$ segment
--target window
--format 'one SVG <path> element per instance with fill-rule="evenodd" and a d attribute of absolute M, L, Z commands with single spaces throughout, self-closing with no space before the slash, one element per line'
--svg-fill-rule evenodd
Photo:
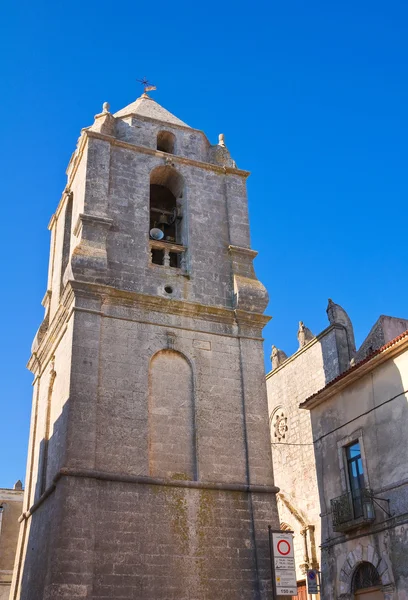
<path fill-rule="evenodd" d="M 157 150 L 168 153 L 174 154 L 175 146 L 175 136 L 171 132 L 165 131 L 160 131 L 157 136 Z"/>
<path fill-rule="evenodd" d="M 354 518 L 358 518 L 364 515 L 363 514 L 362 491 L 365 487 L 364 475 L 362 461 L 360 446 L 359 442 L 355 442 L 345 448 L 346 454 L 347 468 L 348 478 L 354 511 Z"/>
<path fill-rule="evenodd" d="M 339 496 L 330 500 L 333 530 L 341 532 L 350 530 L 365 524 L 372 523 L 376 518 L 373 501 L 372 493 L 370 489 L 364 450 L 363 430 L 359 429 L 337 442 L 342 489 L 343 493 Z"/>
<path fill-rule="evenodd" d="M 377 570 L 372 564 L 367 562 L 362 562 L 357 568 L 354 574 L 352 582 L 352 591 L 356 594 L 361 590 L 365 590 L 375 588 L 379 588 L 382 584 L 381 579 Z"/>

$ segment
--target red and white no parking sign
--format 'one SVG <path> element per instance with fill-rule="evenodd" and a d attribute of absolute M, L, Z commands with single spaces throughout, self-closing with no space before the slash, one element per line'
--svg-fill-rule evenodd
<path fill-rule="evenodd" d="M 284 539 L 286 540 L 279 540 L 277 543 L 277 555 L 286 556 L 290 555 L 291 549 L 291 544 L 288 540 Z"/>
<path fill-rule="evenodd" d="M 291 534 L 279 533 L 273 533 L 274 551 L 274 555 L 276 558 L 279 557 L 291 558 L 294 556 L 293 541 L 293 537 Z"/>
<path fill-rule="evenodd" d="M 297 594 L 297 585 L 294 558 L 293 534 L 279 531 L 271 531 L 272 543 L 272 554 L 273 564 L 274 584 L 277 595 L 283 595 L 292 596 Z"/>

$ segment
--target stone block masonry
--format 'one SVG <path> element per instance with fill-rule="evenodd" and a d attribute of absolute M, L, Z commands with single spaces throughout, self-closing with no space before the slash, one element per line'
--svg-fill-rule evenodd
<path fill-rule="evenodd" d="M 28 467 L 28 483 L 21 522 L 18 556 L 11 596 L 12 600 L 67 600 L 80 599 L 201 600 L 267 600 L 271 592 L 267 526 L 279 527 L 272 467 L 263 366 L 262 329 L 269 319 L 262 314 L 268 301 L 266 290 L 256 278 L 252 262 L 257 253 L 250 249 L 245 178 L 249 174 L 236 168 L 222 137 L 214 148 L 201 131 L 191 129 L 145 95 L 139 100 L 112 116 L 105 107 L 91 128 L 84 129 L 68 169 L 68 185 L 51 223 L 52 243 L 45 318 L 36 337 L 29 365 L 35 376 Z M 157 148 L 163 138 L 172 140 L 172 155 Z M 149 234 L 151 226 L 163 227 L 160 244 Z"/>

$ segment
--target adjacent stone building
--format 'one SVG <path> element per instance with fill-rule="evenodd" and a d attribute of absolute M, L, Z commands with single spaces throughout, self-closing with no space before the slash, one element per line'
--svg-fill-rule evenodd
<path fill-rule="evenodd" d="M 380 317 L 357 354 L 355 362 L 350 368 L 303 402 L 300 407 L 310 410 L 322 520 L 322 568 L 323 598 L 327 600 L 361 598 L 368 600 L 406 600 L 408 596 L 408 450 L 408 324 L 406 320 Z M 388 336 L 398 333 L 402 328 L 406 330 L 389 341 Z"/>
<path fill-rule="evenodd" d="M 305 596 L 305 577 L 307 568 L 316 568 L 322 571 L 322 599 L 352 598 L 354 594 L 366 593 L 370 564 L 378 571 L 382 586 L 387 586 L 391 580 L 390 570 L 385 572 L 385 561 L 397 560 L 401 565 L 402 534 L 407 517 L 406 510 L 407 448 L 402 435 L 408 424 L 402 405 L 407 402 L 399 383 L 405 376 L 405 359 L 372 377 L 366 374 L 376 368 L 377 360 L 388 360 L 408 338 L 398 336 L 408 328 L 408 320 L 384 316 L 379 318 L 357 351 L 355 345 L 352 323 L 343 308 L 329 300 L 327 311 L 329 326 L 316 336 L 300 321 L 298 333 L 299 350 L 289 358 L 282 350 L 272 347 L 272 370 L 266 377 L 275 482 L 279 488 L 278 507 L 281 529 L 293 529 L 299 596 Z M 346 449 L 361 439 L 365 430 L 364 439 L 370 437 L 364 452 L 372 458 L 364 468 L 364 488 L 374 488 L 374 496 L 394 498 L 395 511 L 391 520 L 381 519 L 387 514 L 370 500 L 376 512 L 372 531 L 389 531 L 395 549 L 383 553 L 387 543 L 369 534 L 368 522 L 354 520 L 350 515 L 348 480 L 344 465 Z M 402 593 L 407 575 L 399 569 L 400 584 L 392 578 L 394 588 L 382 587 L 388 598 L 407 598 Z M 345 520 L 343 536 L 332 528 L 333 518 Z M 393 446 L 391 431 L 395 418 L 401 417 L 397 430 L 397 444 Z M 350 384 L 349 398 L 337 391 Z M 381 418 L 373 414 L 383 401 Z M 399 596 L 388 595 L 390 589 L 399 590 Z M 384 438 L 386 420 L 390 429 Z M 312 408 L 311 413 L 303 408 Z M 402 528 L 395 527 L 401 522 Z"/>
<path fill-rule="evenodd" d="M 68 183 L 51 223 L 51 247 L 48 285 L 44 299 L 45 317 L 34 342 L 29 367 L 35 376 L 26 491 L 11 600 L 135 599 L 269 599 L 271 582 L 268 543 L 268 525 L 279 528 L 272 468 L 261 330 L 268 320 L 263 314 L 269 297 L 256 277 L 252 263 L 256 253 L 250 247 L 246 189 L 247 172 L 236 168 L 221 135 L 217 145 L 211 145 L 202 131 L 191 128 L 145 95 L 113 115 L 106 103 L 92 126 L 83 130 L 67 170 Z"/>
<path fill-rule="evenodd" d="M 9 598 L 19 530 L 19 518 L 22 512 L 23 496 L 22 484 L 20 480 L 15 483 L 14 489 L 0 488 L 0 600 L 8 600 Z"/>
<path fill-rule="evenodd" d="M 329 300 L 327 311 L 330 325 L 316 337 L 301 321 L 298 330 L 299 350 L 288 358 L 283 351 L 273 347 L 271 359 L 273 370 L 266 375 L 269 415 L 275 481 L 280 490 L 278 497 L 278 506 L 281 528 L 294 530 L 294 545 L 299 595 L 306 596 L 306 569 L 313 568 L 320 569 L 320 545 L 321 541 L 320 510 L 311 424 L 309 412 L 299 409 L 299 403 L 347 369 L 355 354 L 354 334 L 351 322 L 346 312 L 338 305 Z"/>

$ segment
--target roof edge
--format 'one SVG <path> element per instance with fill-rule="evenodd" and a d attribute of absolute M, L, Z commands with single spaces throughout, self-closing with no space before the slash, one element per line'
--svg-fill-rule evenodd
<path fill-rule="evenodd" d="M 313 338 L 306 344 L 301 348 L 299 348 L 275 369 L 271 369 L 265 376 L 267 380 L 276 374 L 294 360 L 300 355 L 308 350 L 312 346 L 318 342 L 334 329 L 344 329 L 344 325 L 338 323 L 331 324 Z"/>
<path fill-rule="evenodd" d="M 324 387 L 304 400 L 303 402 L 299 404 L 299 408 L 310 410 L 314 408 L 338 392 L 342 390 L 362 375 L 371 371 L 378 365 L 398 354 L 408 346 L 408 330 L 407 330 L 382 346 L 359 362 L 348 369 L 331 381 Z"/>

